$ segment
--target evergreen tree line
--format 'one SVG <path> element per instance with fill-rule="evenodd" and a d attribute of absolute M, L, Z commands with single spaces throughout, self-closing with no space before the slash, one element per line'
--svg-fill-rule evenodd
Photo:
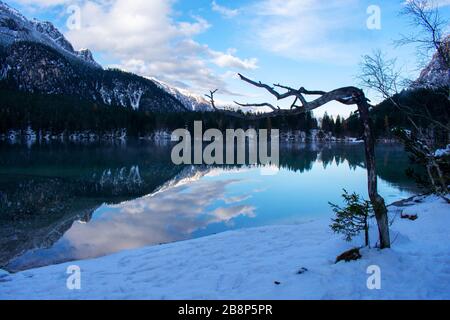
<path fill-rule="evenodd" d="M 321 119 L 315 118 L 313 114 L 309 113 L 286 117 L 282 116 L 251 121 L 212 112 L 181 112 L 161 113 L 146 111 L 138 111 L 120 106 L 110 106 L 85 100 L 81 97 L 62 95 L 49 95 L 13 90 L 6 86 L 2 86 L 0 81 L 0 134 L 6 134 L 10 129 L 25 130 L 29 127 L 36 131 L 49 131 L 55 134 L 88 131 L 100 134 L 126 128 L 129 136 L 136 137 L 148 135 L 158 130 L 172 130 L 183 128 L 193 131 L 194 121 L 202 121 L 204 130 L 214 128 L 221 130 L 242 128 L 269 129 L 278 129 L 282 131 L 303 131 L 308 134 L 312 130 L 319 129 L 336 137 L 350 136 L 355 137 L 362 137 L 362 130 L 357 113 L 352 114 L 349 118 L 345 119 L 339 116 L 334 118 L 325 113 Z M 438 119 L 444 123 L 450 123 L 450 102 L 445 94 L 439 90 L 419 90 L 419 91 L 404 93 L 395 97 L 403 102 L 421 109 L 413 112 L 418 114 L 412 116 L 418 125 L 427 129 L 432 124 L 424 115 L 423 105 L 427 108 L 426 113 Z M 396 109 L 390 101 L 386 100 L 372 109 L 373 129 L 377 138 L 393 138 L 392 129 L 398 127 L 413 129 L 405 114 Z M 436 137 L 445 143 L 448 138 L 447 133 L 434 127 Z"/>
<path fill-rule="evenodd" d="M 435 126 L 434 119 L 445 125 L 450 125 L 450 109 L 449 88 L 444 88 L 440 89 L 422 89 L 411 91 L 405 91 L 392 97 L 392 99 L 398 103 L 408 107 L 400 110 L 393 104 L 391 100 L 386 100 L 374 107 L 371 111 L 371 117 L 373 125 L 374 134 L 379 138 L 396 138 L 393 129 L 400 128 L 411 130 L 413 132 L 417 131 L 408 118 L 412 119 L 419 129 L 425 131 L 432 131 L 432 135 L 437 142 L 444 145 L 448 144 L 449 140 L 448 131 L 439 126 Z M 348 131 L 349 135 L 356 136 L 362 135 L 362 128 L 359 121 L 357 112 L 343 122 L 344 130 Z"/>
<path fill-rule="evenodd" d="M 0 81 L 0 134 L 6 134 L 10 130 L 25 130 L 30 126 L 35 132 L 48 131 L 54 134 L 90 131 L 97 134 L 101 134 L 124 128 L 127 129 L 128 136 L 135 137 L 145 136 L 153 133 L 158 130 L 172 130 L 183 128 L 193 131 L 194 121 L 202 121 L 204 130 L 211 128 L 216 128 L 220 130 L 243 128 L 293 130 L 309 131 L 318 128 L 318 121 L 311 113 L 290 117 L 281 117 L 264 119 L 257 121 L 248 121 L 219 113 L 209 112 L 174 112 L 162 113 L 146 111 L 140 111 L 120 106 L 111 106 L 86 100 L 80 97 L 64 95 L 48 95 L 37 93 L 29 93 L 11 89 L 7 87 L 2 87 Z"/>

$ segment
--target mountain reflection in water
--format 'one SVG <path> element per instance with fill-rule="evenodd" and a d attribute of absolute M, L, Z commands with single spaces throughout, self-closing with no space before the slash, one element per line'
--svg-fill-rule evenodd
<path fill-rule="evenodd" d="M 17 146 L 0 146 L 2 157 L 0 161 L 0 267 L 13 271 L 79 259 L 93 258 L 129 249 L 194 238 L 234 229 L 277 224 L 297 223 L 320 216 L 331 216 L 328 201 L 339 203 L 342 188 L 366 195 L 366 184 L 363 145 L 336 144 L 332 145 L 282 145 L 279 172 L 269 176 L 261 175 L 261 168 L 253 166 L 196 166 L 174 166 L 170 160 L 170 146 L 144 143 L 133 143 L 125 146 L 38 146 L 28 149 Z M 403 175 L 409 160 L 400 145 L 382 145 L 377 148 L 377 157 L 380 180 L 380 192 L 390 202 L 409 196 L 415 190 L 414 185 Z"/>

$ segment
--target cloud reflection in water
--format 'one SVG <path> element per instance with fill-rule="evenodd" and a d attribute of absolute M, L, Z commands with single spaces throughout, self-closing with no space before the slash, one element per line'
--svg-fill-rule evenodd
<path fill-rule="evenodd" d="M 13 264 L 20 264 L 21 260 L 34 265 L 55 263 L 68 260 L 94 258 L 125 250 L 188 239 L 192 237 L 192 233 L 207 228 L 210 224 L 222 223 L 232 226 L 232 220 L 238 217 L 255 218 L 256 207 L 240 203 L 251 198 L 251 194 L 232 196 L 227 195 L 227 186 L 241 182 L 238 178 L 222 181 L 197 180 L 191 183 L 172 187 L 157 193 L 113 206 L 104 205 L 95 212 L 92 220 L 88 223 L 76 222 L 68 232 L 51 248 L 37 250 L 26 254 Z"/>

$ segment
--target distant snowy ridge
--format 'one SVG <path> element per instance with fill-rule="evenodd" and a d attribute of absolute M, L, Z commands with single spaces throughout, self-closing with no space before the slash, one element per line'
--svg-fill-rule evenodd
<path fill-rule="evenodd" d="M 450 87 L 450 69 L 440 54 L 437 51 L 428 65 L 422 71 L 418 79 L 413 83 L 412 88 L 433 88 Z M 443 41 L 442 45 L 444 53 L 450 60 L 450 34 Z"/>
<path fill-rule="evenodd" d="M 206 99 L 201 96 L 192 93 L 186 90 L 177 88 L 155 78 L 148 78 L 151 80 L 162 89 L 173 96 L 177 99 L 184 105 L 187 110 L 198 112 L 207 111 L 213 111 L 213 110 L 210 104 Z"/>
<path fill-rule="evenodd" d="M 64 55 L 80 59 L 89 64 L 98 68 L 102 68 L 94 59 L 91 52 L 87 49 L 76 51 L 71 44 L 65 37 L 51 22 L 45 21 L 43 22 L 35 19 L 30 21 L 26 18 L 18 11 L 10 7 L 5 3 L 0 0 L 0 44 L 7 46 L 19 41 L 28 41 L 41 43 L 57 50 Z"/>

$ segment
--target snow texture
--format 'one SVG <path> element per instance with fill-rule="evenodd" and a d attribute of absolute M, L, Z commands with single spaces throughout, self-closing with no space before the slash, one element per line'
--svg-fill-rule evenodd
<path fill-rule="evenodd" d="M 446 145 L 448 146 L 444 149 L 439 149 L 435 151 L 435 157 L 438 158 L 442 158 L 446 156 L 450 156 L 450 145 Z"/>

